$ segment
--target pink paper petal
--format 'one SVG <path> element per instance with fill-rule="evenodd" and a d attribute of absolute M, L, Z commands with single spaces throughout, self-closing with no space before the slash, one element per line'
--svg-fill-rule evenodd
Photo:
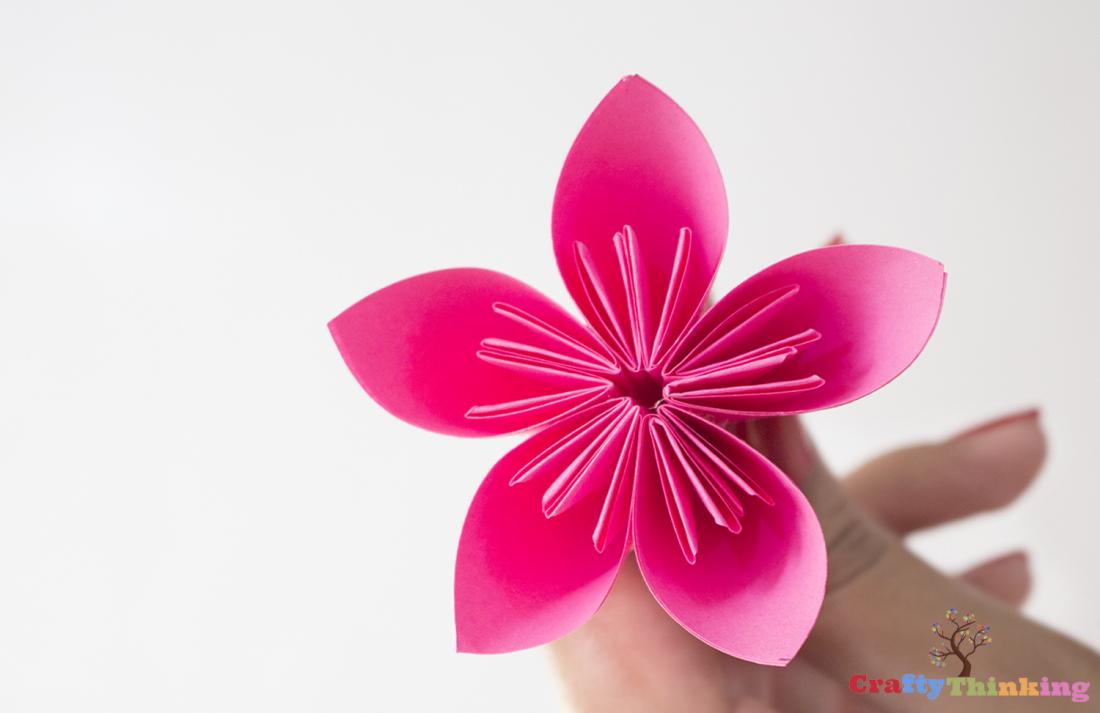
<path fill-rule="evenodd" d="M 679 298 L 690 310 L 700 303 L 710 283 L 726 243 L 728 221 L 726 197 L 717 163 L 701 132 L 687 114 L 660 90 L 638 76 L 624 78 L 598 105 L 578 135 L 566 159 L 556 190 L 553 213 L 554 248 L 560 271 L 572 296 L 593 325 L 605 324 L 616 340 L 632 341 L 636 335 L 651 341 L 658 326 L 683 227 L 691 230 L 691 246 Z M 600 276 L 613 315 L 598 315 L 592 287 L 574 244 L 584 244 L 584 262 Z M 635 258 L 644 274 L 639 280 L 623 279 L 623 263 L 630 267 Z M 629 303 L 631 295 L 641 295 L 643 313 L 638 315 Z M 636 237 L 639 255 L 628 255 L 624 249 Z M 634 351 L 647 361 L 652 343 Z M 627 239 L 617 247 L 614 236 L 622 232 Z M 623 226 L 631 227 L 634 236 L 628 235 Z M 628 333 L 628 323 L 639 331 Z"/>
<path fill-rule="evenodd" d="M 756 497 L 744 499 L 743 529 L 736 534 L 707 517 L 694 519 L 698 548 L 693 564 L 685 558 L 658 479 L 654 449 L 646 449 L 635 492 L 634 543 L 641 572 L 652 594 L 673 619 L 708 645 L 739 658 L 768 665 L 786 665 L 800 648 L 813 625 L 823 599 L 826 570 L 825 542 L 816 516 L 802 494 L 776 467 L 732 435 L 713 445 L 756 480 L 763 482 L 774 500 L 773 506 Z M 688 414 L 682 423 L 694 423 Z"/>
<path fill-rule="evenodd" d="M 891 381 L 912 363 L 929 339 L 940 315 L 946 276 L 940 263 L 911 251 L 885 246 L 843 244 L 805 252 L 768 267 L 732 290 L 694 324 L 677 349 L 673 381 L 680 374 L 709 376 L 694 383 L 707 389 L 692 393 L 692 380 L 680 376 L 672 399 L 682 405 L 694 404 L 704 411 L 744 417 L 795 413 L 833 407 L 867 395 Z M 747 356 L 773 353 L 780 346 L 797 350 L 764 376 L 758 389 L 743 379 L 744 370 L 726 369 L 729 381 L 723 385 L 723 365 L 744 364 Z"/>
<path fill-rule="evenodd" d="M 625 521 L 610 530 L 597 524 L 608 520 L 608 497 L 618 499 L 617 492 L 630 493 L 634 483 L 623 485 L 618 456 L 632 451 L 622 442 L 638 429 L 630 427 L 611 436 L 591 426 L 592 407 L 534 435 L 503 457 L 488 474 L 471 503 L 460 539 L 455 576 L 455 604 L 458 651 L 480 653 L 501 653 L 539 645 L 563 636 L 585 622 L 602 605 L 625 555 L 628 530 Z M 587 428 L 587 441 L 580 450 L 604 437 L 604 449 L 596 453 L 579 453 L 573 444 L 563 444 L 563 458 L 583 462 L 586 496 L 552 516 L 544 515 L 544 495 L 555 485 L 551 473 L 510 485 L 519 470 L 577 430 Z"/>
<path fill-rule="evenodd" d="M 483 269 L 458 268 L 419 275 L 383 288 L 349 308 L 329 323 L 331 333 L 350 370 L 370 396 L 398 418 L 430 430 L 464 436 L 482 436 L 522 430 L 566 413 L 599 392 L 600 379 L 594 375 L 607 370 L 606 360 L 597 355 L 598 342 L 567 313 L 536 290 L 509 276 Z M 509 352 L 511 343 L 526 344 L 536 350 L 530 354 Z M 561 393 L 562 399 L 540 398 Z M 588 361 L 590 374 L 581 367 Z"/>

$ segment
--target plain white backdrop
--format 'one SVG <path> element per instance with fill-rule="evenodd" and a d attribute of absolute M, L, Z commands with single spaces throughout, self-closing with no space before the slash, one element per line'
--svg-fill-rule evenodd
<path fill-rule="evenodd" d="M 942 435 L 1007 410 L 1039 404 L 1053 445 L 1045 474 L 1011 509 L 916 538 L 916 550 L 950 571 L 1013 547 L 1031 552 L 1037 583 L 1028 612 L 1100 646 L 1100 571 L 1096 554 L 1098 352 L 1096 268 L 1100 260 L 1100 5 L 1085 2 L 469 4 L 326 2 L 7 2 L 0 5 L 0 692 L 3 711 L 554 711 L 562 705 L 544 651 L 478 658 L 453 654 L 451 572 L 461 519 L 480 478 L 514 440 L 463 441 L 418 431 L 388 416 L 359 390 L 327 336 L 326 320 L 370 291 L 412 274 L 452 266 L 485 266 L 508 272 L 565 301 L 548 238 L 552 193 L 562 159 L 587 114 L 622 74 L 640 72 L 679 101 L 707 134 L 727 180 L 732 229 L 718 289 L 842 229 L 852 241 L 896 244 L 939 258 L 951 273 L 943 319 L 930 347 L 906 375 L 865 401 L 808 419 L 824 453 L 840 472 L 886 447 Z"/>

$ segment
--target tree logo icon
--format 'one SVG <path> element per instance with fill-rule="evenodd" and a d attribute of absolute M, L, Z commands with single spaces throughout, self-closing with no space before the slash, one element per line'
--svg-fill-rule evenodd
<path fill-rule="evenodd" d="M 977 624 L 975 614 L 969 611 L 960 615 L 957 609 L 951 608 L 945 612 L 946 624 L 935 622 L 930 629 L 943 642 L 937 642 L 929 651 L 930 662 L 935 666 L 941 668 L 945 667 L 949 658 L 956 657 L 963 666 L 957 677 L 963 678 L 971 676 L 971 658 L 979 648 L 991 644 L 990 626 L 981 626 Z M 952 627 L 952 631 L 948 634 L 946 630 Z"/>

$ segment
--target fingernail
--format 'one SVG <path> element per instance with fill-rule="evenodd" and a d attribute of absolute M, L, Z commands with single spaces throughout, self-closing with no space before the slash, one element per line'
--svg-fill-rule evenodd
<path fill-rule="evenodd" d="M 984 503 L 987 509 L 1004 505 L 1010 502 L 1032 482 L 1039 473 L 1047 453 L 1046 440 L 1038 422 L 1039 414 L 1038 408 L 1025 411 L 996 419 L 968 430 L 948 440 L 946 444 L 961 460 L 954 461 L 968 473 L 965 481 L 959 484 L 960 489 Z"/>
<path fill-rule="evenodd" d="M 1024 550 L 1017 550 L 1006 553 L 992 561 L 995 563 L 1004 563 L 1018 560 L 1026 564 L 1028 563 L 1029 559 L 1028 553 Z"/>
<path fill-rule="evenodd" d="M 970 439 L 976 436 L 989 433 L 1020 422 L 1029 421 L 1038 421 L 1041 413 L 1037 406 L 1029 409 L 999 417 L 985 423 L 970 428 L 950 438 L 949 442 L 956 442 Z"/>

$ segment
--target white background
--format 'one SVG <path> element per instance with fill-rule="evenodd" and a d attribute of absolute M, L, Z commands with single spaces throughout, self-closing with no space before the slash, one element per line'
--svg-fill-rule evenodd
<path fill-rule="evenodd" d="M 818 245 L 840 228 L 853 240 L 901 245 L 939 258 L 950 272 L 945 313 L 928 351 L 902 379 L 863 402 L 809 419 L 828 459 L 841 471 L 884 447 L 945 434 L 1001 411 L 1039 404 L 1052 440 L 1051 459 L 1040 482 L 1012 509 L 917 539 L 918 550 L 950 570 L 1019 545 L 1031 551 L 1038 581 L 1029 612 L 1099 646 L 1097 528 L 1097 265 L 1100 261 L 1100 5 L 1085 2 L 761 3 L 488 6 L 310 2 L 7 2 L 0 5 L 0 708 L 6 711 L 168 711 L 557 710 L 559 696 L 543 651 L 484 658 L 453 654 L 452 557 L 468 498 L 509 440 L 462 441 L 421 432 L 388 416 L 359 390 L 328 338 L 325 321 L 369 291 L 414 273 L 463 264 L 499 268 L 564 301 L 548 237 L 551 196 L 562 159 L 588 112 L 621 75 L 638 71 L 679 100 L 707 134 L 727 178 L 733 224 L 719 289 L 788 254 Z"/>

